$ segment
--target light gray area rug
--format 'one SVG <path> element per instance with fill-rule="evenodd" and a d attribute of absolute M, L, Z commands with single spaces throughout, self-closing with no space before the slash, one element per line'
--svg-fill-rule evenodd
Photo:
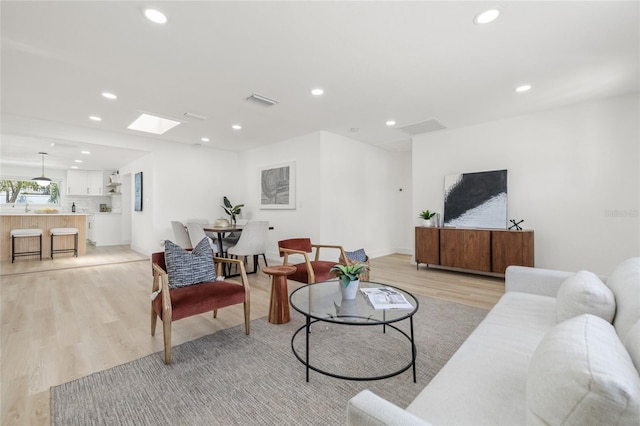
<path fill-rule="evenodd" d="M 404 409 L 442 367 L 486 314 L 486 310 L 419 296 L 420 307 L 414 318 L 414 329 L 417 348 L 417 383 L 413 382 L 411 369 L 391 378 L 373 381 L 342 380 L 322 375 L 312 370 L 309 383 L 305 382 L 305 368 L 292 353 L 291 336 L 304 322 L 304 318 L 293 310 L 291 323 L 273 326 L 264 318 L 252 321 L 250 335 L 246 336 L 242 325 L 221 331 L 172 348 L 172 365 L 164 365 L 162 352 L 52 388 L 51 393 L 52 425 L 344 425 L 347 401 L 363 389 L 369 389 Z M 311 341 L 311 363 L 339 374 L 358 376 L 383 375 L 410 363 L 410 344 L 399 332 L 388 329 L 383 335 L 381 327 L 349 326 L 317 323 L 312 326 Z M 293 343 L 304 354 L 304 333 L 300 333 Z M 408 332 L 408 321 L 402 321 L 400 328 Z"/>

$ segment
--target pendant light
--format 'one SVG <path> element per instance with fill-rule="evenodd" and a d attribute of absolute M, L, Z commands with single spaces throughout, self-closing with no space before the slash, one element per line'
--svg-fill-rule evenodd
<path fill-rule="evenodd" d="M 31 180 L 33 180 L 40 186 L 46 187 L 46 186 L 50 185 L 51 181 L 52 180 L 44 176 L 44 156 L 48 154 L 44 152 L 38 152 L 40 153 L 38 154 L 42 156 L 42 174 L 40 177 L 36 177 Z"/>

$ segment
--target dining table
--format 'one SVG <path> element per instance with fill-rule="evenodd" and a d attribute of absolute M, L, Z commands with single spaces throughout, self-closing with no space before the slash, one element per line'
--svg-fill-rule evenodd
<path fill-rule="evenodd" d="M 224 253 L 223 246 L 223 239 L 227 233 L 236 232 L 242 232 L 243 225 L 216 226 L 213 224 L 209 224 L 207 225 L 203 225 L 203 230 L 206 232 L 215 233 L 217 236 L 218 252 L 221 257 Z M 274 229 L 271 226 L 270 229 Z"/>
<path fill-rule="evenodd" d="M 203 229 L 205 232 L 214 233 L 217 235 L 217 239 L 218 249 L 219 256 L 224 256 L 223 239 L 226 234 L 233 232 L 242 232 L 244 226 L 235 224 L 226 226 L 217 226 L 214 224 L 209 224 L 207 225 L 203 225 Z M 275 228 L 273 226 L 269 226 L 268 230 L 272 230 Z M 229 269 L 224 271 L 228 274 L 230 273 L 230 266 Z"/>

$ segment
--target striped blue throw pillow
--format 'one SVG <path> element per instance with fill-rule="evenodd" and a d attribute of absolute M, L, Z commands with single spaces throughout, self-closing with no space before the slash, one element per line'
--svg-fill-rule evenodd
<path fill-rule="evenodd" d="M 352 252 L 346 251 L 345 253 L 348 259 L 359 262 L 364 262 L 367 260 L 367 256 L 364 249 L 359 249 L 357 250 Z"/>
<path fill-rule="evenodd" d="M 165 261 L 169 282 L 169 289 L 187 286 L 194 284 L 205 282 L 212 282 L 216 281 L 216 277 L 211 247 L 207 239 L 203 238 L 191 252 L 184 250 L 183 248 L 168 240 L 165 241 Z"/>

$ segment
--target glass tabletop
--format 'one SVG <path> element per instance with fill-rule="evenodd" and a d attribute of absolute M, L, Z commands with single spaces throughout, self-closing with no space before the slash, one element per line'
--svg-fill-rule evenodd
<path fill-rule="evenodd" d="M 387 284 L 361 281 L 356 298 L 352 300 L 343 300 L 340 286 L 343 284 L 337 281 L 328 281 L 307 285 L 299 288 L 290 295 L 290 303 L 293 308 L 304 315 L 321 321 L 342 323 L 361 324 L 386 324 L 402 320 L 411 316 L 417 311 L 419 303 L 412 294 L 401 289 Z M 402 293 L 413 309 L 375 309 L 360 289 L 365 288 L 381 288 L 388 287 Z"/>

